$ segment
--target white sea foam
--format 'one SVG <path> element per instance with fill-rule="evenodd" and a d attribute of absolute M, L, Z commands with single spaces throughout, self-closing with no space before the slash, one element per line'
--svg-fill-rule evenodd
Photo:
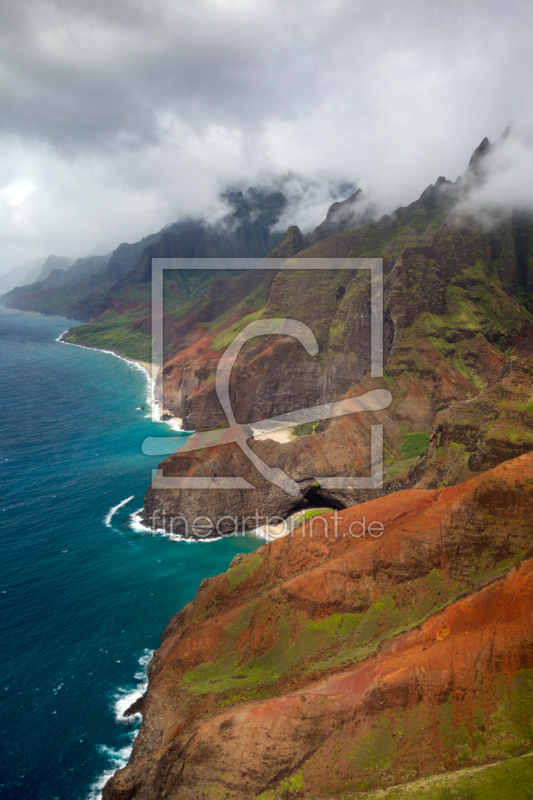
<path fill-rule="evenodd" d="M 120 687 L 112 698 L 112 706 L 116 722 L 125 725 L 134 725 L 127 735 L 130 741 L 127 745 L 118 749 L 103 745 L 98 746 L 97 750 L 111 762 L 90 787 L 86 800 L 101 800 L 103 787 L 116 771 L 126 765 L 130 756 L 134 741 L 138 733 L 142 714 L 138 713 L 124 717 L 124 712 L 145 693 L 148 684 L 147 675 L 147 667 L 153 655 L 153 650 L 145 649 L 138 660 L 140 669 L 134 675 L 135 680 L 139 681 L 135 687 Z"/>
<path fill-rule="evenodd" d="M 57 342 L 67 343 L 62 341 L 62 337 L 67 333 L 69 329 L 67 329 L 58 336 L 55 340 Z"/>
<path fill-rule="evenodd" d="M 142 522 L 142 517 L 143 507 L 130 515 L 129 528 L 138 533 L 147 533 L 153 535 L 161 535 L 173 541 L 182 541 L 190 544 L 197 543 L 210 543 L 225 538 L 220 536 L 202 539 L 198 538 L 185 537 L 175 533 L 172 533 L 162 528 L 153 528 L 146 525 Z"/>
<path fill-rule="evenodd" d="M 98 778 L 91 786 L 88 794 L 86 800 L 101 800 L 102 796 L 102 790 L 109 779 L 113 776 L 117 769 L 123 768 L 127 762 L 127 758 L 124 763 L 117 764 L 114 768 L 109 769 L 102 773 Z"/>
<path fill-rule="evenodd" d="M 130 724 L 134 718 L 141 719 L 141 713 L 124 716 L 126 710 L 145 693 L 148 684 L 147 675 L 147 667 L 153 655 L 153 650 L 145 649 L 138 662 L 141 669 L 135 673 L 134 677 L 138 682 L 135 688 L 127 687 L 126 688 L 120 687 L 114 696 L 114 710 L 115 720 L 120 723 Z"/>
<path fill-rule="evenodd" d="M 129 520 L 129 525 L 130 529 L 137 533 L 164 534 L 168 533 L 163 529 L 154 529 L 150 527 L 145 525 L 142 521 L 142 513 L 144 509 L 142 507 L 130 515 Z"/>
<path fill-rule="evenodd" d="M 138 661 L 141 671 L 135 673 L 134 678 L 137 680 L 142 680 L 146 678 L 147 668 L 150 661 L 153 655 L 154 651 L 146 648 L 141 656 Z"/>
<path fill-rule="evenodd" d="M 130 736 L 131 740 L 130 744 L 120 749 L 116 749 L 103 745 L 97 747 L 98 751 L 109 759 L 111 766 L 104 771 L 90 787 L 86 800 L 101 800 L 102 796 L 101 792 L 104 786 L 117 770 L 123 768 L 127 763 L 131 754 L 134 740 L 139 730 L 131 731 Z"/>
<path fill-rule="evenodd" d="M 134 496 L 130 496 L 113 507 L 109 510 L 104 519 L 104 523 L 108 528 L 112 527 L 111 521 L 113 517 L 118 510 L 129 502 L 134 499 Z"/>
<path fill-rule="evenodd" d="M 118 354 L 114 351 L 87 346 L 76 343 L 63 340 L 62 337 L 69 329 L 66 330 L 55 341 L 63 344 L 104 353 L 110 354 L 124 361 L 133 368 L 142 371 L 146 377 L 147 385 L 147 390 L 146 402 L 151 411 L 145 416 L 155 421 L 161 421 L 175 431 L 182 431 L 180 419 L 161 420 L 162 412 L 160 404 L 156 402 L 155 395 L 155 382 L 149 370 L 139 362 Z"/>
<path fill-rule="evenodd" d="M 259 527 L 252 530 L 251 529 L 250 534 L 257 538 L 259 538 L 269 542 L 273 540 L 273 537 L 268 534 L 263 528 Z"/>

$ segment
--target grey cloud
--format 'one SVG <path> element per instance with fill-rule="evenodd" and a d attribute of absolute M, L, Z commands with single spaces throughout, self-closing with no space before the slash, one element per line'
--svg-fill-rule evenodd
<path fill-rule="evenodd" d="M 479 181 L 474 184 L 458 207 L 456 214 L 473 214 L 487 227 L 491 227 L 511 212 L 533 212 L 533 126 L 525 127 L 518 126 L 495 143 L 482 161 L 482 170 Z"/>
<path fill-rule="evenodd" d="M 513 0 L 506 5 L 490 1 L 382 0 L 177 0 L 109 0 L 4 1 L 0 9 L 0 99 L 2 110 L 0 146 L 0 272 L 26 259 L 58 251 L 73 257 L 91 250 L 97 242 L 137 239 L 186 213 L 220 214 L 217 194 L 223 186 L 285 178 L 293 221 L 309 229 L 321 221 L 342 180 L 362 187 L 383 212 L 411 200 L 441 173 L 454 180 L 465 169 L 470 153 L 485 135 L 495 139 L 508 123 L 526 113 L 530 97 L 532 6 Z M 34 187 L 17 206 L 12 189 L 25 185 Z"/>

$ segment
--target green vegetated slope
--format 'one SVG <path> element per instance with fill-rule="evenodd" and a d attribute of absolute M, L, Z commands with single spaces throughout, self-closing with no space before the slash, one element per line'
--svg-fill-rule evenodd
<path fill-rule="evenodd" d="M 299 254 L 299 258 L 325 256 L 340 257 L 383 256 L 385 269 L 385 325 L 393 338 L 384 378 L 394 400 L 389 413 L 401 427 L 393 439 L 385 437 L 389 479 L 408 472 L 427 445 L 438 414 L 460 402 L 473 401 L 471 406 L 465 405 L 458 414 L 494 422 L 503 409 L 507 422 L 500 424 L 501 438 L 515 439 L 516 446 L 507 458 L 529 449 L 533 441 L 532 424 L 523 414 L 530 395 L 526 366 L 521 366 L 523 382 L 515 380 L 519 365 L 515 348 L 518 335 L 531 324 L 531 221 L 517 215 L 487 233 L 474 219 L 455 219 L 449 185 L 442 183 L 428 189 L 417 202 L 387 218 L 335 236 Z M 456 453 L 445 480 L 456 482 L 479 470 L 473 462 L 460 468 Z M 329 335 L 332 346 L 343 346 L 343 317 L 333 318 Z M 507 382 L 495 391 L 491 389 L 510 372 L 516 385 L 511 391 Z M 488 394 L 489 415 L 476 399 Z M 485 461 L 490 467 L 499 462 L 497 457 Z M 451 439 L 465 445 L 464 439 Z"/>
<path fill-rule="evenodd" d="M 454 773 L 429 777 L 404 785 L 374 792 L 369 791 L 344 792 L 335 796 L 342 800 L 530 800 L 533 796 L 533 754 L 527 754 L 514 758 L 510 758 L 495 764 L 458 770 Z M 254 800 L 280 800 L 281 796 L 298 797 L 306 789 L 304 777 L 300 774 L 285 780 L 282 792 L 268 791 L 257 796 Z M 312 790 L 304 792 L 306 800 L 328 800 L 331 796 L 313 794 Z M 378 769 L 384 753 L 376 752 L 374 758 L 375 764 Z M 367 741 L 367 745 L 375 744 L 379 746 L 379 742 L 373 743 Z"/>
<path fill-rule="evenodd" d="M 343 800 L 399 800 L 530 800 L 533 795 L 533 755 L 528 754 L 515 758 L 511 758 L 499 763 L 482 767 L 459 770 L 455 773 L 423 779 L 408 785 L 376 792 L 354 793 L 342 795 Z M 315 800 L 312 795 L 308 795 L 309 800 Z"/>
<path fill-rule="evenodd" d="M 255 275 L 249 275 L 244 279 L 225 271 L 182 271 L 171 272 L 165 277 L 164 288 L 165 305 L 164 332 L 165 360 L 200 337 L 209 335 L 210 330 L 233 324 L 235 320 L 267 304 L 268 287 L 273 275 L 264 271 Z M 107 349 L 113 349 L 127 356 L 147 361 L 152 361 L 151 287 L 149 283 L 137 283 L 127 287 L 113 288 L 109 296 L 106 310 L 90 322 L 70 330 L 68 337 L 71 342 Z"/>
<path fill-rule="evenodd" d="M 337 531 L 333 513 L 316 514 L 292 535 L 237 558 L 225 573 L 204 581 L 195 598 L 170 622 L 154 660 L 137 750 L 129 766 L 112 779 L 107 800 L 128 796 L 141 797 L 149 788 L 154 797 L 164 797 L 168 779 L 174 780 L 175 794 L 185 800 L 210 797 L 267 800 L 325 800 L 388 796 L 434 799 L 511 797 L 513 782 L 525 798 L 532 761 L 518 758 L 533 748 L 533 674 L 531 655 L 532 618 L 528 610 L 533 590 L 531 512 L 533 455 L 528 453 L 462 485 L 432 492 L 406 491 L 345 510 Z M 348 532 L 361 515 L 385 521 L 385 536 L 356 538 Z"/>

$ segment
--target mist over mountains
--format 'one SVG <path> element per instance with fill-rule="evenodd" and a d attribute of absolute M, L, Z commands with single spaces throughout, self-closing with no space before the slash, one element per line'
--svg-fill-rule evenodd
<path fill-rule="evenodd" d="M 342 202 L 357 189 L 352 182 L 334 182 L 328 179 L 308 180 L 293 174 L 276 178 L 262 176 L 262 182 L 256 187 L 243 185 L 221 191 L 215 202 L 206 207 L 197 215 L 185 214 L 177 221 L 165 225 L 155 233 L 151 233 L 130 244 L 125 242 L 104 252 L 103 246 L 95 247 L 89 255 L 106 255 L 112 260 L 109 276 L 115 279 L 123 277 L 144 248 L 156 242 L 164 232 L 179 232 L 191 226 L 209 227 L 211 236 L 218 240 L 223 252 L 233 255 L 249 254 L 251 244 L 254 255 L 264 255 L 271 250 L 285 229 L 291 224 L 299 224 L 305 232 L 311 232 L 322 219 L 327 208 L 333 202 Z M 5 291 L 19 286 L 45 280 L 53 268 L 65 270 L 73 264 L 75 259 L 63 257 L 49 256 L 25 262 L 0 276 L 0 288 Z M 233 237 L 236 228 L 244 221 L 253 226 L 259 238 L 254 244 L 249 243 L 244 249 L 221 243 L 224 237 Z M 258 230 L 264 228 L 270 233 L 266 236 Z"/>
<path fill-rule="evenodd" d="M 337 186 L 327 183 L 307 182 L 293 174 L 258 187 L 228 189 L 221 193 L 216 208 L 207 209 L 204 216 L 186 217 L 132 243 L 123 243 L 107 255 L 89 256 L 75 260 L 53 255 L 29 264 L 30 270 L 26 272 L 28 265 L 22 265 L 0 279 L 0 284 L 5 291 L 31 284 L 40 284 L 30 293 L 45 292 L 94 276 L 90 285 L 94 288 L 95 283 L 110 283 L 125 278 L 144 252 L 146 261 L 153 257 L 153 247 L 161 241 L 161 247 L 170 246 L 173 253 L 187 257 L 264 257 L 274 249 L 286 228 L 295 220 L 300 222 L 306 234 L 305 243 L 310 244 L 347 227 L 353 227 L 369 218 L 374 208 L 360 190 L 346 182 Z M 323 223 L 314 229 L 306 230 L 305 223 L 322 217 L 326 206 L 331 200 L 335 201 L 331 206 Z M 27 292 L 18 292 L 17 299 L 23 302 Z"/>
<path fill-rule="evenodd" d="M 39 269 L 38 279 L 2 294 L 0 301 L 10 307 L 66 316 L 88 323 L 77 335 L 93 345 L 115 348 L 141 359 L 149 358 L 149 302 L 152 258 L 172 258 L 291 257 L 295 255 L 330 256 L 346 255 L 383 257 L 386 270 L 391 268 L 401 246 L 432 240 L 435 225 L 459 228 L 463 225 L 491 233 L 494 260 L 498 263 L 499 279 L 506 292 L 520 294 L 527 307 L 532 303 L 526 295 L 533 289 L 533 257 L 530 239 L 532 210 L 527 189 L 521 189 L 525 179 L 516 164 L 516 154 L 528 144 L 508 130 L 492 145 L 486 136 L 471 155 L 466 171 L 454 182 L 442 176 L 425 188 L 418 200 L 385 214 L 377 198 L 346 182 L 329 188 L 330 196 L 342 197 L 322 209 L 322 221 L 311 229 L 298 226 L 297 221 L 315 216 L 316 209 L 309 213 L 325 188 L 290 176 L 260 187 L 229 188 L 220 195 L 216 213 L 210 208 L 205 215 L 189 216 L 131 243 L 122 243 L 111 253 L 72 260 L 50 256 Z M 209 305 L 209 282 L 192 290 L 185 280 L 178 293 L 174 313 L 179 317 L 200 291 L 206 293 L 204 302 Z M 338 237 L 354 235 L 355 246 L 347 250 Z M 215 308 L 200 312 L 211 319 Z M 505 194 L 497 192 L 502 183 L 509 189 Z M 172 347 L 181 346 L 179 335 Z M 396 241 L 392 250 L 387 240 Z M 27 280 L 36 274 L 36 267 Z"/>
<path fill-rule="evenodd" d="M 378 217 L 408 203 L 441 173 L 453 180 L 465 170 L 464 153 L 471 152 L 486 134 L 493 142 L 511 121 L 516 131 L 531 131 L 532 7 L 517 0 L 505 6 L 473 0 L 443 4 L 420 0 L 407 5 L 391 0 L 378 4 L 343 0 L 282 3 L 251 0 L 242 6 L 203 0 L 195 4 L 157 0 L 148 7 L 136 0 L 108 4 L 30 0 L 23 5 L 7 0 L 2 9 L 2 124 L 0 130 L 0 271 L 52 253 L 74 258 L 90 253 L 96 242 L 134 242 L 188 215 L 225 214 L 218 199 L 225 188 L 265 187 L 265 177 L 293 174 L 318 187 L 349 180 L 379 204 Z M 317 202 L 286 221 L 306 232 L 320 223 L 335 197 L 317 190 Z"/>
<path fill-rule="evenodd" d="M 157 242 L 162 235 L 169 232 L 184 235 L 184 231 L 194 228 L 210 232 L 198 252 L 232 255 L 266 255 L 289 226 L 296 225 L 301 229 L 306 246 L 342 230 L 356 227 L 371 218 L 377 219 L 394 211 L 388 198 L 363 180 L 361 187 L 351 180 L 339 181 L 326 176 L 310 179 L 290 172 L 280 177 L 262 175 L 257 186 L 237 184 L 220 192 L 216 198 L 199 213 L 184 214 L 178 220 L 130 244 L 124 242 L 107 254 L 111 263 L 107 277 L 115 280 L 123 278 L 145 248 Z M 529 131 L 529 125 L 509 128 L 491 144 L 486 137 L 475 151 L 466 177 L 452 181 L 458 214 L 472 215 L 488 229 L 513 213 L 530 213 L 533 209 L 533 138 Z M 0 276 L 0 288 L 4 291 L 46 279 L 53 269 L 66 270 L 75 262 L 74 258 L 51 256 L 31 260 Z M 245 222 L 251 228 L 245 236 L 246 245 L 231 243 L 237 228 Z M 105 256 L 97 246 L 100 260 L 90 262 L 92 271 L 104 265 Z M 64 279 L 56 275 L 54 280 L 61 283 Z M 192 241 L 186 252 L 193 252 Z M 197 231 L 195 247 L 199 244 Z"/>

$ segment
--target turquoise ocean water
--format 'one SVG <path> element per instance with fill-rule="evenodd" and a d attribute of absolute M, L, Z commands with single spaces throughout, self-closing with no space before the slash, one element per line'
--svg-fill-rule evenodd
<path fill-rule="evenodd" d="M 193 597 L 201 579 L 225 570 L 236 552 L 249 552 L 263 543 L 251 536 L 196 543 L 174 541 L 137 529 L 130 516 L 142 506 L 144 493 L 158 460 L 141 454 L 141 443 L 146 436 L 175 435 L 166 424 L 150 421 L 146 373 L 131 363 L 102 352 L 65 345 L 54 340 L 74 321 L 0 309 L 0 572 L 1 710 L 0 796 L 4 800 L 95 800 L 106 776 L 126 761 L 139 720 L 121 721 L 120 714 L 143 689 L 146 665 L 168 619 Z"/>

